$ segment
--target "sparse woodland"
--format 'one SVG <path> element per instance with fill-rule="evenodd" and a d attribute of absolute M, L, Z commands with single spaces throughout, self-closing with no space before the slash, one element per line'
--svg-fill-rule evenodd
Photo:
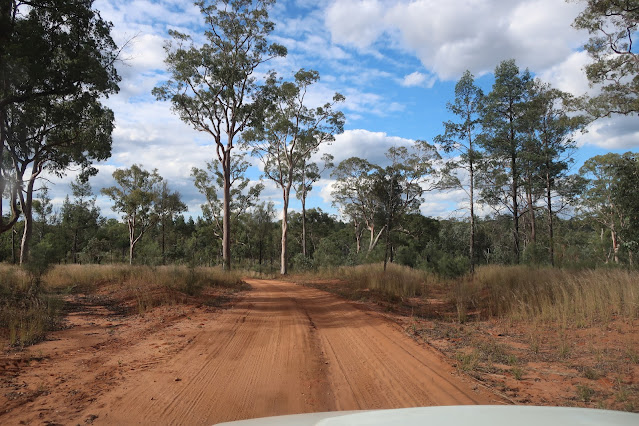
<path fill-rule="evenodd" d="M 637 1 L 588 0 L 573 26 L 589 31 L 591 38 L 585 47 L 593 61 L 584 71 L 600 95 L 580 99 L 551 87 L 510 59 L 495 65 L 493 86 L 484 93 L 469 70 L 460 77 L 446 107 L 452 116 L 439 135 L 425 135 L 411 146 L 390 148 L 384 166 L 354 156 L 334 165 L 332 157 L 317 158 L 321 147 L 343 132 L 346 118 L 339 108 L 345 98 L 339 92 L 312 106 L 306 92 L 322 78 L 317 71 L 302 68 L 293 75 L 264 74 L 270 60 L 287 56 L 286 48 L 269 40 L 274 27 L 267 14 L 275 0 L 197 1 L 208 27 L 203 45 L 174 30 L 165 48 L 168 81 L 152 90 L 158 101 L 168 102 L 182 121 L 210 138 L 214 154 L 203 169 L 191 169 L 193 184 L 205 199 L 200 216 L 190 215 L 180 194 L 157 172 L 137 163 L 114 171 L 112 185 L 100 190 L 119 219 L 109 218 L 99 207 L 89 179 L 98 172 L 92 165 L 111 156 L 114 113 L 101 102 L 105 96 L 118 94 L 120 79 L 116 67 L 121 50 L 111 39 L 111 24 L 103 20 L 90 1 L 1 1 L 0 5 L 0 340 L 16 347 L 35 343 L 60 324 L 66 294 L 89 294 L 102 285 L 124 286 L 132 297 L 124 299 L 133 312 L 143 313 L 158 305 L 182 303 L 221 304 L 204 289 L 213 288 L 225 298 L 247 288 L 241 276 L 275 277 L 292 274 L 300 282 L 327 290 L 349 299 L 366 300 L 416 317 L 457 324 L 496 318 L 535 325 L 550 324 L 566 330 L 623 322 L 631 328 L 639 316 L 639 153 L 597 155 L 575 166 L 576 138 L 589 124 L 609 115 L 638 113 L 639 58 L 631 46 L 639 21 Z M 466 208 L 447 218 L 424 217 L 419 207 L 440 191 L 457 191 Z M 264 183 L 247 177 L 250 156 L 262 163 L 263 179 L 272 181 L 281 193 L 283 212 L 261 198 Z M 61 175 L 80 170 L 61 206 L 53 206 L 44 175 Z M 333 179 L 333 205 L 340 215 L 329 214 L 307 200 L 321 177 Z M 479 371 L 486 353 L 446 347 L 463 371 Z M 631 395 L 614 407 L 637 411 L 639 386 L 635 381 L 625 388 Z M 630 349 L 614 361 L 638 364 L 639 353 Z M 419 338 L 435 332 L 415 322 L 410 332 Z M 508 364 L 516 377 L 525 371 L 517 359 Z M 293 196 L 301 200 L 301 211 L 288 208 Z M 582 399 L 593 397 L 584 389 Z"/>
<path fill-rule="evenodd" d="M 89 184 L 93 161 L 109 157 L 114 115 L 99 102 L 99 96 L 118 92 L 117 48 L 109 36 L 110 26 L 86 3 L 72 2 L 52 13 L 46 2 L 36 2 L 27 14 L 15 13 L 25 6 L 15 0 L 2 10 L 3 27 L 1 112 L 3 213 L 0 240 L 0 260 L 9 263 L 28 264 L 32 249 L 49 263 L 110 263 L 214 265 L 260 271 L 301 271 L 378 262 L 406 265 L 446 276 L 460 276 L 483 264 L 523 264 L 565 267 L 597 267 L 610 264 L 633 267 L 638 242 L 639 210 L 634 192 L 639 178 L 639 163 L 634 152 L 591 157 L 579 170 L 573 164 L 576 134 L 600 116 L 635 113 L 637 66 L 630 33 L 622 30 L 636 26 L 633 11 L 619 11 L 626 21 L 609 21 L 620 33 L 606 36 L 598 30 L 603 8 L 622 8 L 615 2 L 591 2 L 574 24 L 591 32 L 590 52 L 595 62 L 587 71 L 592 82 L 604 87 L 599 98 L 576 99 L 545 84 L 511 60 L 496 65 L 494 85 L 487 94 L 475 86 L 472 73 L 465 72 L 446 106 L 456 119 L 443 123 L 445 132 L 387 152 L 390 165 L 383 167 L 355 157 L 334 165 L 328 157 L 319 166 L 310 159 L 322 143 L 329 143 L 343 130 L 344 118 L 338 107 L 344 96 L 337 94 L 320 107 L 307 106 L 306 90 L 321 78 L 316 71 L 302 69 L 291 79 L 271 73 L 263 83 L 254 77 L 256 68 L 287 53 L 284 47 L 267 41 L 273 25 L 267 17 L 271 1 L 254 6 L 252 2 L 200 3 L 211 30 L 208 43 L 197 47 L 187 35 L 173 32 L 165 57 L 171 79 L 152 91 L 159 100 L 170 101 L 181 120 L 210 136 L 217 151 L 206 170 L 193 169 L 194 186 L 207 198 L 199 217 L 189 215 L 179 193 L 172 191 L 159 174 L 136 164 L 113 173 L 115 186 L 103 189 L 121 220 L 103 218 Z M 86 61 L 81 69 L 32 66 L 48 43 L 59 43 L 59 61 L 81 42 L 65 37 L 73 32 L 83 33 Z M 436 191 L 462 190 L 467 208 L 448 219 L 423 217 L 418 208 Z M 263 185 L 246 177 L 248 153 L 263 161 L 264 178 L 274 181 L 283 194 L 284 220 L 279 219 L 273 206 L 259 200 Z M 61 207 L 53 209 L 42 172 L 63 174 L 71 168 L 83 170 Z M 341 212 L 339 218 L 305 202 L 319 176 L 335 178 L 333 205 Z M 81 13 L 84 19 L 64 31 L 55 22 Z M 303 211 L 287 211 L 291 194 L 303 201 Z M 57 36 L 26 47 L 33 37 L 46 33 Z"/>

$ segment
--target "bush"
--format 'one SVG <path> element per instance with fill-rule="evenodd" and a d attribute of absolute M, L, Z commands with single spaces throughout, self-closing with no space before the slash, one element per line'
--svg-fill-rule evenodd
<path fill-rule="evenodd" d="M 38 286 L 33 286 L 33 278 L 24 271 L 17 267 L 3 267 L 0 273 L 0 337 L 5 337 L 10 345 L 30 345 L 43 339 L 47 331 L 54 329 L 58 324 L 63 302 L 56 297 L 42 294 Z M 31 273 L 38 273 L 37 269 Z"/>
<path fill-rule="evenodd" d="M 302 272 L 303 271 L 309 271 L 314 269 L 314 264 L 313 259 L 303 255 L 302 253 L 297 253 L 291 260 L 291 266 L 293 270 Z"/>

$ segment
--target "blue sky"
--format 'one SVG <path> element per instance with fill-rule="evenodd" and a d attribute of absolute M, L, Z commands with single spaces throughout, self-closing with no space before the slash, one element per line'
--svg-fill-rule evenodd
<path fill-rule="evenodd" d="M 331 146 L 321 149 L 334 155 L 336 162 L 356 155 L 383 164 L 385 151 L 391 146 L 410 145 L 416 138 L 430 141 L 443 130 L 442 122 L 450 118 L 445 104 L 452 99 L 455 82 L 466 69 L 470 69 L 486 92 L 492 84 L 492 71 L 500 61 L 513 58 L 521 68 L 529 68 L 535 75 L 560 89 L 579 95 L 590 91 L 582 69 L 589 59 L 581 47 L 589 35 L 572 29 L 571 23 L 582 8 L 580 3 L 557 0 L 390 0 L 280 0 L 271 11 L 271 19 L 277 24 L 271 39 L 288 47 L 288 57 L 271 61 L 262 72 L 272 68 L 286 79 L 301 67 L 320 71 L 321 80 L 309 97 L 311 103 L 322 104 L 340 91 L 347 99 L 341 107 L 346 117 L 345 131 Z M 137 163 L 148 169 L 156 168 L 174 190 L 179 190 L 192 215 L 198 216 L 203 199 L 193 185 L 190 173 L 192 167 L 204 168 L 214 155 L 212 139 L 191 129 L 171 113 L 169 104 L 155 101 L 150 90 L 166 79 L 163 45 L 171 28 L 201 38 L 203 28 L 199 10 L 188 2 L 177 0 L 96 0 L 94 5 L 106 19 L 113 22 L 113 37 L 120 45 L 133 37 L 123 52 L 124 63 L 119 66 L 122 79 L 120 93 L 105 101 L 115 112 L 116 123 L 112 158 L 98 165 L 99 174 L 90 181 L 96 193 L 103 187 L 112 185 L 111 173 L 117 168 Z M 639 148 L 639 121 L 634 117 L 615 117 L 593 123 L 586 134 L 578 136 L 577 167 L 591 156 L 611 151 L 622 152 Z M 465 201 L 463 192 L 428 193 L 421 210 L 425 214 L 442 217 L 458 214 Z M 330 197 L 331 181 L 328 173 L 315 187 L 307 204 L 335 213 Z M 55 202 L 60 203 L 68 191 L 71 172 L 66 179 L 54 179 L 51 191 Z M 281 194 L 272 183 L 265 181 L 264 200 L 272 200 L 279 207 Z M 113 216 L 110 200 L 98 196 L 98 203 L 104 215 Z M 257 162 L 248 176 L 259 180 L 259 166 Z"/>

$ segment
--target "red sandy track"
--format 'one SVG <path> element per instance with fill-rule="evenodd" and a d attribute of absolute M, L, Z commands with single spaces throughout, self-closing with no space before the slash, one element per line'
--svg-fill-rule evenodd
<path fill-rule="evenodd" d="M 143 368 L 133 370 L 79 410 L 69 411 L 64 419 L 51 418 L 69 425 L 91 420 L 96 424 L 213 424 L 217 422 L 267 416 L 323 411 L 410 407 L 414 406 L 501 403 L 500 398 L 455 372 L 439 353 L 408 338 L 398 326 L 376 313 L 363 310 L 328 293 L 281 281 L 247 280 L 253 288 L 232 308 L 205 321 L 199 317 L 179 319 L 172 324 L 185 344 L 155 363 L 147 362 Z M 193 321 L 202 322 L 198 328 L 192 327 Z M 8 419 L 0 416 L 0 423 Z M 112 359 L 122 355 L 114 353 Z"/>

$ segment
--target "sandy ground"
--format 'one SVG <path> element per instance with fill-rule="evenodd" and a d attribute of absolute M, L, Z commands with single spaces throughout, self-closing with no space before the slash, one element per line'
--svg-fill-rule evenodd
<path fill-rule="evenodd" d="M 143 316 L 125 317 L 112 307 L 88 299 L 69 319 L 71 328 L 54 333 L 51 340 L 32 346 L 28 351 L 3 358 L 1 364 L 0 424 L 213 424 L 217 422 L 267 416 L 323 411 L 467 404 L 500 404 L 504 400 L 452 367 L 439 352 L 408 337 L 403 328 L 381 315 L 322 291 L 279 281 L 247 280 L 254 290 L 245 293 L 231 309 L 219 310 L 188 306 L 158 308 Z"/>

